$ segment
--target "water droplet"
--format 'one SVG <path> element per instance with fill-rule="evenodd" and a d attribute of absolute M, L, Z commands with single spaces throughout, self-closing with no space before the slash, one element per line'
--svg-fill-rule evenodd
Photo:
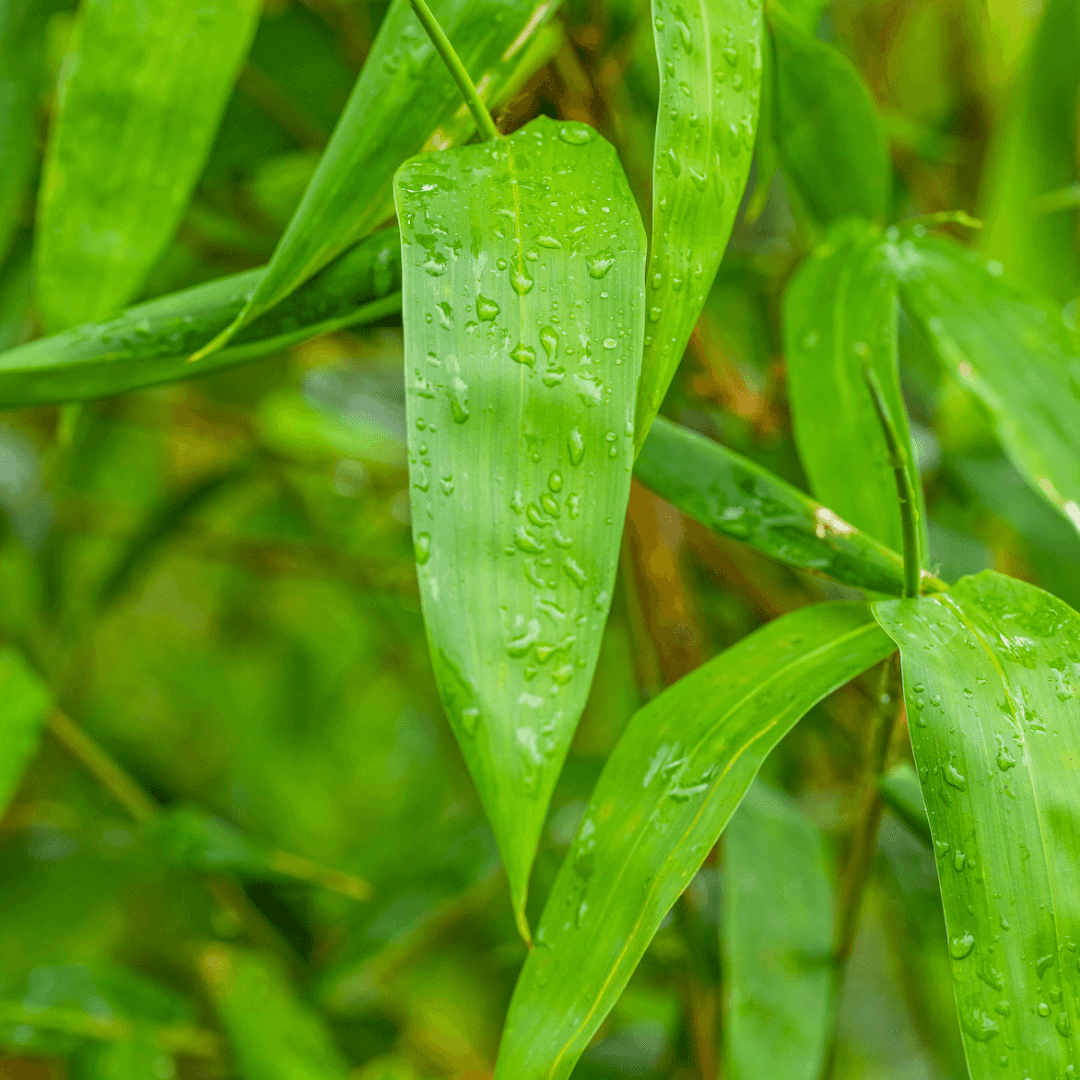
<path fill-rule="evenodd" d="M 447 260 L 443 254 L 436 252 L 431 252 L 428 259 L 422 265 L 424 270 L 431 276 L 441 276 L 447 272 Z"/>
<path fill-rule="evenodd" d="M 479 707 L 472 706 L 462 710 L 461 715 L 461 723 L 467 735 L 474 736 L 476 732 L 480 715 Z"/>
<path fill-rule="evenodd" d="M 463 424 L 469 419 L 470 415 L 467 398 L 469 387 L 459 376 L 454 375 L 447 390 L 447 396 L 449 400 L 453 422 L 457 424 Z"/>
<path fill-rule="evenodd" d="M 436 309 L 438 314 L 440 325 L 445 329 L 451 329 L 453 320 L 452 306 L 447 302 L 443 301 L 436 305 Z"/>
<path fill-rule="evenodd" d="M 534 284 L 533 280 L 528 274 L 522 265 L 512 269 L 510 275 L 511 284 L 514 291 L 520 295 L 524 295 L 531 291 Z"/>
<path fill-rule="evenodd" d="M 1040 979 L 1044 976 L 1046 971 L 1052 966 L 1055 960 L 1054 954 L 1049 954 L 1037 959 L 1036 964 L 1036 970 Z"/>
<path fill-rule="evenodd" d="M 970 932 L 950 938 L 949 948 L 950 954 L 954 959 L 958 960 L 966 958 L 973 950 L 975 943 L 975 938 Z"/>
<path fill-rule="evenodd" d="M 573 582 L 580 588 L 584 588 L 587 582 L 587 575 L 583 569 L 573 558 L 568 556 L 564 561 L 564 569 Z"/>
<path fill-rule="evenodd" d="M 666 156 L 667 163 L 673 176 L 677 178 L 681 173 L 681 165 L 677 153 L 673 147 L 669 147 Z"/>
<path fill-rule="evenodd" d="M 691 32 L 689 26 L 681 20 L 676 23 L 684 50 L 688 55 L 692 53 L 693 49 L 693 41 Z"/>
<path fill-rule="evenodd" d="M 942 771 L 945 782 L 960 791 L 966 791 L 966 778 L 959 771 L 956 767 L 953 760 L 950 760 L 944 767 Z"/>
<path fill-rule="evenodd" d="M 543 492 L 540 497 L 540 501 L 544 511 L 551 517 L 559 517 L 561 513 L 557 500 L 547 492 Z"/>
<path fill-rule="evenodd" d="M 550 474 L 548 480 L 548 484 L 550 491 L 558 493 L 563 485 L 563 475 L 557 470 L 553 470 Z"/>
<path fill-rule="evenodd" d="M 533 368 L 535 364 L 536 355 L 535 350 L 531 347 L 519 342 L 510 352 L 510 356 L 518 363 Z"/>
<path fill-rule="evenodd" d="M 983 1010 L 974 1010 L 973 1012 L 962 1014 L 961 1025 L 966 1033 L 977 1042 L 989 1042 L 999 1033 L 1000 1029 L 996 1021 Z"/>
<path fill-rule="evenodd" d="M 526 623 L 519 616 L 519 623 L 515 626 L 514 635 L 506 644 L 506 653 L 512 658 L 522 658 L 529 652 L 540 637 L 541 629 L 539 620 L 533 618 Z"/>
<path fill-rule="evenodd" d="M 576 122 L 569 122 L 561 125 L 559 129 L 559 136 L 566 143 L 577 146 L 588 144 L 596 138 L 597 132 L 591 127 L 585 124 Z"/>
<path fill-rule="evenodd" d="M 430 534 L 426 533 L 418 533 L 414 539 L 414 549 L 415 559 L 418 565 L 425 565 L 428 561 L 430 556 L 431 540 Z"/>
<path fill-rule="evenodd" d="M 691 166 L 688 171 L 692 181 L 699 191 L 704 192 L 706 189 L 708 181 L 708 176 L 706 172 L 697 169 Z"/>
<path fill-rule="evenodd" d="M 612 350 L 617 347 L 617 342 L 615 338 L 610 337 L 603 340 L 603 346 L 605 349 Z"/>
<path fill-rule="evenodd" d="M 478 293 L 476 307 L 478 316 L 481 321 L 494 321 L 500 311 L 499 305 L 493 300 L 487 298 Z"/>
<path fill-rule="evenodd" d="M 580 517 L 580 495 L 576 494 L 571 494 L 567 499 L 567 506 L 569 515 L 572 520 Z"/>
<path fill-rule="evenodd" d="M 607 273 L 616 260 L 610 251 L 604 251 L 595 256 L 587 261 L 587 265 L 589 276 L 595 279 L 602 279 Z"/>
<path fill-rule="evenodd" d="M 736 48 L 730 46 L 721 51 L 724 58 L 731 67 L 737 66 L 738 62 L 738 52 Z"/>
<path fill-rule="evenodd" d="M 1049 1016 L 1051 1011 L 1049 1004 L 1045 1002 L 1040 1002 L 1037 1007 L 1038 1014 L 1044 1018 Z"/>
<path fill-rule="evenodd" d="M 541 344 L 549 361 L 554 360 L 557 354 L 558 346 L 558 335 L 552 326 L 546 326 L 540 330 L 539 336 Z"/>
<path fill-rule="evenodd" d="M 520 551 L 530 554 L 537 554 L 545 551 L 545 545 L 528 531 L 524 526 L 520 526 L 515 530 L 514 539 L 514 544 Z"/>
<path fill-rule="evenodd" d="M 568 438 L 568 448 L 570 460 L 573 466 L 579 465 L 583 459 L 585 451 L 585 445 L 584 438 L 578 427 L 575 426 L 570 432 Z"/>
<path fill-rule="evenodd" d="M 957 850 L 954 854 L 953 860 L 954 870 L 958 873 L 963 872 L 966 862 L 966 854 Z"/>
<path fill-rule="evenodd" d="M 660 307 L 655 306 L 649 308 L 648 317 L 650 322 L 658 322 L 662 315 L 662 311 Z"/>
<path fill-rule="evenodd" d="M 1058 1015 L 1055 1026 L 1058 1032 L 1063 1038 L 1069 1038 L 1070 1034 L 1070 1022 L 1067 1013 L 1062 1012 Z"/>
<path fill-rule="evenodd" d="M 506 270 L 508 264 L 506 258 L 498 258 L 496 264 L 498 270 L 502 271 Z"/>
<path fill-rule="evenodd" d="M 553 388 L 561 384 L 565 377 L 565 369 L 560 367 L 549 368 L 543 372 L 541 377 L 544 385 L 549 388 Z"/>
<path fill-rule="evenodd" d="M 536 242 L 541 246 L 550 249 L 558 249 L 562 247 L 561 243 L 557 238 L 547 235 L 542 235 L 537 237 Z"/>
<path fill-rule="evenodd" d="M 664 19 L 658 16 L 654 20 L 654 26 L 657 31 L 663 31 L 666 25 Z"/>

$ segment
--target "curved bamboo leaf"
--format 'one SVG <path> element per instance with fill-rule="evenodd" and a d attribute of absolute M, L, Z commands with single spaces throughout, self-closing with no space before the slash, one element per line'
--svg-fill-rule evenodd
<path fill-rule="evenodd" d="M 260 269 L 229 276 L 130 308 L 119 317 L 106 323 L 89 324 L 0 353 L 0 409 L 101 398 L 151 385 L 183 379 L 243 363 L 320 334 L 384 317 L 400 308 L 400 248 L 397 228 L 374 234 L 343 255 L 275 309 L 246 327 L 228 347 L 195 367 L 185 358 L 230 323 L 265 270 Z"/>
<path fill-rule="evenodd" d="M 394 213 L 393 181 L 395 170 L 429 141 L 440 150 L 467 137 L 475 126 L 448 71 L 412 11 L 408 0 L 393 1 L 317 170 L 272 257 L 266 273 L 233 323 L 192 358 L 197 360 L 225 344 L 238 329 L 278 303 L 349 246 Z M 520 51 L 558 6 L 559 0 L 542 0 L 528 8 L 513 0 L 436 0 L 429 6 L 486 101 L 496 100 L 507 87 L 520 84 Z"/>
<path fill-rule="evenodd" d="M 46 325 L 55 330 L 107 316 L 131 300 L 172 235 L 206 160 L 238 68 L 246 53 L 258 17 L 259 0 L 152 0 L 84 0 L 79 9 L 59 93 L 59 109 L 50 134 L 44 166 L 37 227 L 36 282 L 40 313 Z"/>
<path fill-rule="evenodd" d="M 907 470 L 913 489 L 918 493 L 925 546 L 925 515 L 921 502 L 921 484 L 901 396 L 897 364 L 897 289 L 893 263 L 880 231 L 857 220 L 842 222 L 799 270 L 785 292 L 783 315 L 786 365 L 795 441 L 813 493 L 846 520 L 897 551 L 903 544 L 893 465 L 863 370 L 869 366 L 876 374 L 900 437 L 907 446 Z"/>
<path fill-rule="evenodd" d="M 41 730 L 46 714 L 52 704 L 52 696 L 35 672 L 29 667 L 21 654 L 10 648 L 2 648 L 0 652 L 0 816 L 6 810 L 26 767 L 38 749 Z"/>
<path fill-rule="evenodd" d="M 836 49 L 817 38 L 777 4 L 771 4 L 767 10 L 776 59 L 776 137 L 784 170 L 804 207 L 823 226 L 850 214 L 872 219 L 884 217 L 889 203 L 891 176 L 887 142 L 869 90 L 852 64 Z"/>
<path fill-rule="evenodd" d="M 850 585 L 899 597 L 903 590 L 903 562 L 901 556 L 854 528 L 834 513 L 754 462 L 717 443 L 662 418 L 657 418 L 636 462 L 635 474 L 647 487 L 715 533 L 746 543 L 782 563 Z"/>
<path fill-rule="evenodd" d="M 1002 267 L 947 239 L 927 236 L 897 243 L 891 257 L 900 280 L 900 295 L 906 311 L 921 327 L 956 379 L 982 402 L 992 416 L 1002 446 L 1024 478 L 1080 529 L 1080 401 L 1076 389 L 1080 375 L 1080 337 L 1066 326 L 1057 304 L 1002 277 Z"/>
<path fill-rule="evenodd" d="M 1072 608 L 1034 587 L 989 571 L 960 581 L 948 593 L 912 601 L 883 601 L 874 606 L 875 617 L 900 647 L 911 736 L 936 851 L 953 967 L 954 986 L 969 1066 L 974 1080 L 1072 1077 L 1080 1065 L 1080 622 Z"/>
<path fill-rule="evenodd" d="M 641 446 L 677 368 L 723 256 L 748 175 L 755 138 L 762 69 L 760 0 L 733 4 L 720 0 L 700 0 L 688 3 L 652 0 L 655 45 L 660 72 L 660 93 L 653 161 L 653 223 L 649 267 L 648 320 L 635 425 L 637 448 Z"/>
<path fill-rule="evenodd" d="M 750 789 L 727 827 L 723 852 L 724 880 L 721 938 L 728 990 L 727 1010 L 723 1028 L 726 1075 L 731 1080 L 818 1080 L 828 1044 L 833 978 L 833 904 L 826 849 L 822 835 L 782 795 L 757 782 Z"/>
<path fill-rule="evenodd" d="M 574 843 L 554 885 L 512 1001 L 496 1070 L 497 1080 L 559 1080 L 566 1077 L 622 991 L 663 918 L 708 854 L 771 749 L 816 702 L 894 651 L 865 604 L 840 603 L 803 608 L 774 620 L 669 688 L 636 713 L 603 770 Z"/>
<path fill-rule="evenodd" d="M 643 327 L 645 237 L 640 217 L 614 150 L 588 126 L 539 118 L 505 140 L 415 158 L 398 172 L 396 195 L 402 234 L 407 403 L 413 530 L 427 634 L 443 702 L 497 836 L 522 932 L 528 878 L 549 799 L 587 695 L 609 606 L 633 457 L 633 414 Z"/>

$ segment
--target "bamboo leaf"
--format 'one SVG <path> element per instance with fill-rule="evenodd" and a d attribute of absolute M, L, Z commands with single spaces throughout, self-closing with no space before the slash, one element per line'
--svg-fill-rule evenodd
<path fill-rule="evenodd" d="M 441 150 L 470 136 L 474 125 L 451 78 L 410 7 L 409 0 L 393 1 L 317 170 L 265 273 L 234 323 L 194 356 L 199 359 L 225 344 L 238 329 L 281 301 L 331 260 L 394 213 L 393 179 L 396 168 L 429 143 Z M 429 6 L 486 102 L 499 99 L 506 90 L 520 84 L 521 50 L 557 7 L 560 0 L 542 0 L 528 8 L 512 0 L 438 0 Z"/>
<path fill-rule="evenodd" d="M 1078 964 L 1080 899 L 1080 616 L 1059 600 L 1030 585 L 988 571 L 961 581 L 947 593 L 914 601 L 884 601 L 874 605 L 875 616 L 900 647 L 911 736 L 937 856 L 958 1009 L 970 1071 L 975 1080 L 1072 1076 L 1080 1064 L 1080 968 Z"/>
<path fill-rule="evenodd" d="M 756 129 L 762 69 L 760 0 L 737 4 L 708 0 L 689 5 L 652 0 L 655 48 L 661 74 L 653 165 L 653 224 L 649 267 L 648 320 L 635 425 L 639 449 L 661 404 L 713 282 L 729 237 L 750 167 Z"/>
<path fill-rule="evenodd" d="M 244 1080 L 346 1080 L 348 1069 L 321 1018 L 299 998 L 277 965 L 267 956 L 247 950 L 212 945 L 205 948 L 199 958 L 199 970 L 234 1052 L 236 1072 Z"/>
<path fill-rule="evenodd" d="M 788 386 L 796 444 L 813 493 L 846 520 L 897 551 L 903 542 L 892 461 L 865 377 L 867 367 L 876 374 L 900 438 L 906 445 L 906 470 L 919 501 L 925 552 L 925 513 L 921 500 L 921 485 L 900 389 L 897 362 L 897 287 L 890 251 L 884 244 L 881 231 L 856 220 L 842 223 L 801 267 L 785 292 L 783 314 Z"/>
<path fill-rule="evenodd" d="M 212 0 L 196 4 L 181 0 L 84 0 L 79 9 L 59 93 L 59 108 L 49 137 L 40 196 L 36 258 L 38 303 L 44 323 L 54 330 L 110 315 L 132 299 L 173 234 L 208 155 L 233 82 L 253 33 L 260 5 L 257 0 Z"/>
<path fill-rule="evenodd" d="M 244 363 L 319 334 L 382 318 L 400 308 L 400 245 L 396 228 L 374 233 L 335 261 L 275 309 L 242 330 L 230 345 L 196 366 L 187 363 L 187 356 L 227 326 L 245 304 L 245 297 L 265 272 L 264 268 L 229 276 L 136 306 L 109 322 L 84 325 L 60 334 L 38 340 L 0 354 L 0 408 L 96 399 L 163 382 L 173 381 Z"/>
<path fill-rule="evenodd" d="M 588 693 L 610 600 L 633 457 L 633 414 L 643 327 L 644 230 L 615 151 L 588 126 L 539 118 L 508 139 L 416 158 L 401 168 L 395 188 L 402 235 L 407 404 L 413 530 L 425 623 L 443 703 L 498 839 L 522 932 L 529 873 L 551 793 Z"/>
<path fill-rule="evenodd" d="M 724 843 L 724 883 L 721 940 L 729 994 L 723 1031 L 726 1075 L 731 1080 L 818 1080 L 829 1039 L 833 973 L 833 925 L 832 894 L 824 838 L 785 798 L 759 782 L 754 784 L 730 821 Z"/>
<path fill-rule="evenodd" d="M 927 236 L 897 243 L 892 259 L 900 279 L 900 297 L 910 316 L 923 328 L 931 343 L 958 382 L 979 399 L 991 415 L 1002 446 L 1024 478 L 1080 530 L 1080 398 L 1075 391 L 1080 374 L 1080 337 L 1065 325 L 1060 308 L 1052 301 L 1003 277 L 1001 266 L 947 239 Z"/>
<path fill-rule="evenodd" d="M 826 225 L 847 215 L 859 215 L 868 219 L 883 218 L 888 208 L 891 179 L 887 142 L 868 88 L 852 64 L 836 49 L 818 39 L 780 6 L 772 3 L 767 10 L 776 58 L 776 136 L 783 168 L 800 201 L 819 224 Z"/>
<path fill-rule="evenodd" d="M 903 592 L 903 564 L 901 556 L 854 528 L 834 513 L 754 462 L 717 443 L 662 418 L 657 418 L 636 462 L 635 474 L 647 487 L 714 532 L 745 543 L 782 563 L 850 585 L 895 596 Z"/>
<path fill-rule="evenodd" d="M 1 648 L 0 653 L 0 816 L 6 809 L 27 765 L 38 749 L 41 729 L 46 715 L 52 703 L 51 695 L 38 676 L 30 669 L 22 655 L 10 648 Z"/>
<path fill-rule="evenodd" d="M 537 934 L 514 993 L 496 1069 L 497 1080 L 559 1080 L 566 1077 L 622 991 L 660 923 L 709 852 L 771 749 L 815 703 L 892 652 L 891 644 L 877 628 L 866 605 L 841 603 L 803 608 L 772 621 L 675 684 L 636 713 L 600 776 L 576 839 L 551 891 Z"/>

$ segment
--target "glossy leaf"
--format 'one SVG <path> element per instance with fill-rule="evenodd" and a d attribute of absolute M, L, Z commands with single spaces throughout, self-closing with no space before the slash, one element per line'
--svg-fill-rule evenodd
<path fill-rule="evenodd" d="M 639 449 L 666 393 L 720 265 L 748 175 L 755 139 L 762 69 L 762 16 L 759 2 L 732 4 L 719 0 L 684 5 L 663 0 L 652 0 L 653 26 L 660 81 L 653 168 L 653 225 L 648 277 L 648 321 L 635 426 Z"/>
<path fill-rule="evenodd" d="M 821 41 L 782 8 L 774 3 L 767 9 L 776 58 L 776 134 L 783 169 L 804 207 L 819 224 L 826 225 L 847 215 L 859 215 L 867 219 L 883 218 L 888 208 L 891 176 L 887 142 L 870 91 L 855 68 L 837 49 Z"/>
<path fill-rule="evenodd" d="M 413 532 L 427 636 L 444 705 L 498 839 L 521 928 L 529 872 L 553 788 L 588 693 L 611 596 L 633 455 L 633 412 L 643 329 L 644 230 L 614 150 L 586 125 L 538 119 L 505 140 L 418 157 L 398 172 L 396 195 L 402 234 L 407 405 Z"/>
<path fill-rule="evenodd" d="M 206 947 L 199 957 L 199 970 L 233 1050 L 236 1074 L 244 1080 L 346 1080 L 348 1069 L 320 1017 L 300 999 L 275 962 L 268 957 L 251 951 L 215 945 Z"/>
<path fill-rule="evenodd" d="M 39 203 L 36 260 L 38 305 L 45 325 L 54 330 L 110 315 L 131 300 L 174 233 L 208 154 L 238 69 L 246 53 L 260 9 L 259 0 L 211 0 L 196 4 L 181 0 L 85 0 L 80 6 L 65 66 L 46 155 Z"/>
<path fill-rule="evenodd" d="M 894 472 L 886 440 L 863 372 L 867 366 L 876 374 L 898 433 L 908 450 L 907 472 L 919 499 L 925 541 L 925 514 L 921 498 L 921 484 L 900 390 L 897 363 L 897 288 L 892 261 L 879 230 L 857 220 L 841 223 L 801 267 L 785 292 L 783 313 L 786 368 L 794 434 L 799 455 L 814 494 L 841 517 L 897 551 L 903 544 Z"/>
<path fill-rule="evenodd" d="M 931 839 L 930 830 L 918 774 L 907 764 L 899 764 L 890 770 L 879 782 L 879 790 L 883 801 L 917 838 L 930 845 Z"/>
<path fill-rule="evenodd" d="M 727 827 L 723 850 L 724 880 L 721 938 L 728 998 L 723 1026 L 725 1074 L 731 1080 L 818 1080 L 828 1043 L 833 979 L 833 901 L 824 837 L 783 796 L 759 782 L 752 786 Z"/>
<path fill-rule="evenodd" d="M 1002 267 L 945 238 L 927 237 L 898 243 L 893 257 L 905 310 L 921 327 L 955 378 L 989 410 L 1003 448 L 1024 477 L 1080 530 L 1080 396 L 1075 392 L 1080 371 L 1080 337 L 1066 326 L 1057 304 L 1002 277 Z"/>
<path fill-rule="evenodd" d="M 569 1076 L 574 1064 L 621 993 L 659 925 L 715 843 L 770 750 L 815 703 L 892 652 L 892 644 L 873 621 L 867 605 L 842 603 L 802 608 L 774 620 L 669 688 L 636 713 L 598 780 L 575 841 L 557 877 L 512 1000 L 496 1071 L 497 1080 L 558 1080 Z"/>
<path fill-rule="evenodd" d="M 962 580 L 947 593 L 914 601 L 884 601 L 875 605 L 875 616 L 900 647 L 911 737 L 937 856 L 957 1002 L 970 1071 L 975 1080 L 1071 1076 L 1080 1066 L 1080 804 L 1080 616 L 1060 601 L 1030 585 L 988 571 Z"/>
<path fill-rule="evenodd" d="M 451 77 L 406 0 L 393 0 L 320 164 L 267 269 L 237 319 L 203 353 L 222 345 L 242 326 L 280 302 L 327 263 L 394 213 L 393 179 L 396 168 L 429 143 L 440 150 L 468 137 L 475 126 Z M 531 8 L 511 0 L 436 0 L 429 6 L 486 101 L 498 100 L 505 90 L 520 84 L 520 54 L 533 35 L 558 6 L 559 0 L 541 0 Z"/>
<path fill-rule="evenodd" d="M 636 462 L 635 474 L 648 488 L 715 533 L 743 542 L 783 563 L 849 585 L 897 596 L 904 590 L 902 558 L 761 466 L 717 443 L 662 418 L 657 418 Z"/>
<path fill-rule="evenodd" d="M 38 749 L 41 730 L 46 714 L 53 703 L 51 694 L 34 671 L 28 666 L 23 656 L 11 648 L 1 648 L 0 653 L 0 815 L 7 808 L 25 768 Z"/>
<path fill-rule="evenodd" d="M 159 383 L 192 377 L 252 360 L 316 335 L 378 319 L 399 309 L 400 255 L 397 229 L 389 229 L 372 235 L 339 258 L 277 308 L 244 329 L 229 346 L 196 366 L 187 363 L 187 355 L 223 329 L 243 306 L 245 296 L 265 271 L 260 269 L 226 277 L 136 306 L 110 322 L 86 325 L 0 353 L 0 408 L 96 399 Z"/>

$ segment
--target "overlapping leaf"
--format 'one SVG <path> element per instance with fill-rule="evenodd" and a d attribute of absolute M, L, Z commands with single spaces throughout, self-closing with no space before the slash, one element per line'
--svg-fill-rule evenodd
<path fill-rule="evenodd" d="M 760 1 L 734 4 L 713 0 L 690 4 L 652 0 L 656 52 L 660 70 L 660 95 L 654 148 L 652 240 L 648 274 L 648 322 L 636 419 L 637 447 L 643 442 L 677 368 L 723 256 L 750 167 L 757 121 L 762 67 Z"/>
<path fill-rule="evenodd" d="M 402 233 L 407 404 L 413 531 L 426 627 L 443 702 L 498 839 L 520 924 L 532 861 L 553 787 L 588 693 L 610 600 L 633 455 L 633 413 L 643 330 L 644 231 L 614 150 L 586 125 L 539 119 L 507 139 L 416 158 L 400 170 L 395 190 Z"/>
<path fill-rule="evenodd" d="M 781 562 L 846 584 L 898 596 L 903 592 L 903 564 L 900 556 L 765 469 L 733 451 L 662 418 L 657 418 L 636 462 L 635 474 L 647 487 L 714 532 L 745 543 Z"/>
<path fill-rule="evenodd" d="M 258 0 L 212 0 L 194 5 L 183 0 L 88 0 L 80 5 L 46 154 L 39 209 L 36 258 L 38 304 L 45 324 L 53 330 L 108 316 L 131 300 L 172 235 L 205 162 L 237 70 L 247 50 L 259 10 Z"/>
<path fill-rule="evenodd" d="M 570 1076 L 574 1064 L 621 993 L 661 921 L 706 857 L 771 749 L 816 702 L 893 651 L 865 604 L 833 604 L 803 608 L 774 620 L 671 687 L 635 714 L 597 783 L 576 838 L 553 887 L 511 1004 L 496 1071 L 497 1080 L 556 1080 Z"/>
<path fill-rule="evenodd" d="M 0 649 L 0 815 L 6 809 L 26 766 L 37 750 L 43 721 L 52 702 L 51 695 L 35 672 L 30 669 L 22 655 L 11 648 Z"/>
<path fill-rule="evenodd" d="M 975 1080 L 1072 1076 L 1080 1066 L 1080 773 L 1080 616 L 1060 601 L 1030 585 L 987 571 L 934 598 L 876 603 L 874 615 L 900 646 L 911 736 L 936 852 L 953 966 L 954 985 L 969 1066 Z"/>
<path fill-rule="evenodd" d="M 752 786 L 725 831 L 723 908 L 721 933 L 728 1001 L 723 1030 L 726 1076 L 733 1080 L 818 1080 L 828 1043 L 833 976 L 833 926 L 832 895 L 824 837 L 778 793 L 759 782 Z"/>

